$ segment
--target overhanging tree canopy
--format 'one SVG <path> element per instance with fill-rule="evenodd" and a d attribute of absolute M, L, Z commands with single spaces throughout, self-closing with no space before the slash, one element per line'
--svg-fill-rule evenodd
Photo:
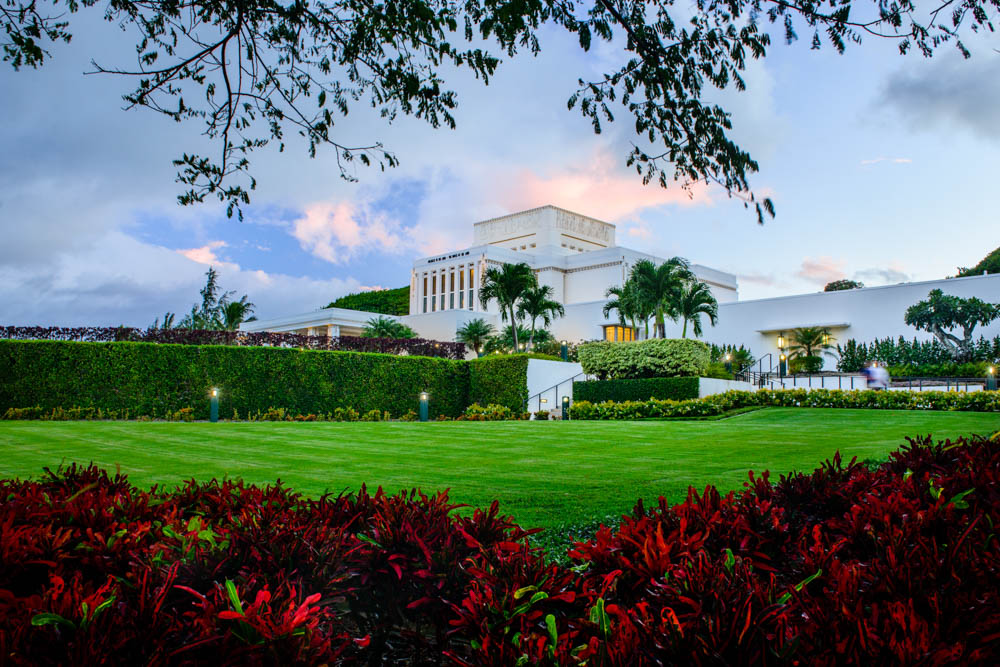
<path fill-rule="evenodd" d="M 748 181 L 759 165 L 729 137 L 730 116 L 723 108 L 702 101 L 706 88 L 746 87 L 742 75 L 748 59 L 764 57 L 771 38 L 759 28 L 764 19 L 781 25 L 786 41 L 797 39 L 797 24 L 810 28 L 815 49 L 825 40 L 840 51 L 868 35 L 896 39 L 903 54 L 914 47 L 926 56 L 949 40 L 969 56 L 959 37 L 963 31 L 989 29 L 1000 0 L 941 0 L 919 10 L 912 0 L 883 1 L 821 0 L 707 0 L 675 6 L 673 0 L 524 0 L 488 1 L 408 0 L 400 2 L 223 0 L 0 0 L 3 58 L 16 68 L 42 66 L 52 43 L 71 40 L 70 15 L 85 8 L 101 6 L 107 19 L 136 34 L 136 63 L 95 63 L 95 71 L 134 78 L 135 88 L 124 98 L 129 107 L 146 107 L 176 120 L 203 121 L 205 134 L 217 142 L 215 156 L 183 153 L 176 161 L 183 205 L 213 196 L 227 203 L 230 216 L 248 202 L 255 183 L 250 171 L 250 154 L 272 141 L 283 147 L 289 130 L 305 137 L 311 157 L 323 144 L 334 150 L 342 178 L 354 180 L 358 165 L 396 166 L 398 157 L 374 138 L 345 136 L 338 125 L 357 105 L 371 106 L 389 123 L 400 114 L 416 116 L 434 127 L 454 127 L 457 98 L 442 76 L 451 67 L 468 67 L 485 85 L 505 57 L 540 51 L 539 28 L 548 22 L 577 35 L 581 48 L 589 51 L 594 40 L 625 42 L 621 65 L 595 78 L 581 78 L 568 99 L 599 131 L 622 110 L 631 116 L 637 134 L 627 159 L 644 181 L 689 188 L 697 182 L 716 183 L 754 209 L 759 222 L 775 212 L 771 200 L 756 198 Z"/>

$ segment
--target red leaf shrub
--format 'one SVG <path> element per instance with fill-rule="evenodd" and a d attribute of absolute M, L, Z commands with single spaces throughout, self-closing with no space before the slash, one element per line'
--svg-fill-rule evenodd
<path fill-rule="evenodd" d="M 398 663 L 614 665 L 657 664 L 994 664 L 1000 661 L 1000 551 L 995 527 L 1000 524 L 1000 446 L 982 438 L 935 444 L 927 438 L 914 440 L 876 469 L 836 456 L 811 474 L 751 475 L 743 491 L 722 495 L 711 486 L 672 507 L 662 498 L 649 510 L 640 502 L 615 531 L 603 527 L 590 542 L 574 544 L 568 568 L 552 562 L 530 544 L 530 534 L 498 514 L 498 505 L 459 517 L 445 494 L 367 492 L 307 499 L 279 485 L 258 488 L 233 481 L 190 482 L 177 489 L 145 492 L 100 469 L 73 466 L 35 481 L 0 480 L 0 662 L 15 664 L 196 664 L 394 664 Z"/>
<path fill-rule="evenodd" d="M 334 337 L 276 332 L 251 332 L 220 330 L 212 330 L 115 327 L 43 327 L 1 326 L 0 339 L 27 340 L 50 340 L 96 342 L 139 342 L 199 345 L 264 346 L 300 348 L 304 349 L 416 355 L 460 360 L 465 359 L 467 348 L 465 344 L 424 339 L 398 339 L 345 336 Z"/>

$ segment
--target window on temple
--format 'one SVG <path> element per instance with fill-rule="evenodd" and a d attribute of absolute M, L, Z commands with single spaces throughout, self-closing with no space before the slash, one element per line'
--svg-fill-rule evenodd
<path fill-rule="evenodd" d="M 606 341 L 627 342 L 636 340 L 636 334 L 635 329 L 628 327 L 624 327 L 620 325 L 608 325 L 604 327 L 604 338 Z"/>

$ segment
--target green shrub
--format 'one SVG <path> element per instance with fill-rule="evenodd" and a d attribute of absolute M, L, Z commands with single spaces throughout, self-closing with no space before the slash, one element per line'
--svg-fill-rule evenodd
<path fill-rule="evenodd" d="M 66 406 L 165 419 L 186 408 L 192 408 L 192 419 L 208 419 L 210 387 L 220 387 L 220 413 L 257 414 L 278 406 L 290 415 L 332 413 L 338 408 L 364 412 L 376 410 L 400 414 L 417 407 L 420 390 L 431 392 L 430 414 L 460 415 L 469 401 L 469 362 L 426 357 L 255 347 L 177 345 L 121 342 L 106 343 L 0 340 L 0 411 L 34 405 L 47 410 Z M 494 386 L 502 399 L 516 393 L 516 366 L 521 366 L 521 393 L 526 394 L 526 359 L 488 367 L 510 369 L 492 382 L 483 382 L 491 373 L 477 372 L 480 401 L 499 402 L 490 392 Z"/>
<path fill-rule="evenodd" d="M 535 412 L 534 411 L 535 420 L 550 420 L 550 412 L 547 410 L 540 410 Z"/>
<path fill-rule="evenodd" d="M 653 339 L 637 342 L 617 342 L 601 341 L 580 345 L 579 358 L 584 372 L 595 375 L 600 379 L 638 379 L 643 378 L 697 376 L 703 375 L 709 363 L 709 346 L 699 341 L 684 339 Z"/>
<path fill-rule="evenodd" d="M 710 362 L 703 373 L 702 377 L 729 380 L 734 380 L 733 372 L 726 370 L 726 363 L 716 362 Z"/>
<path fill-rule="evenodd" d="M 793 374 L 804 373 L 817 373 L 821 371 L 824 363 L 822 357 L 814 355 L 797 357 L 790 359 L 788 364 L 789 372 Z"/>
<path fill-rule="evenodd" d="M 512 410 L 505 405 L 491 404 L 482 407 L 478 403 L 474 403 L 465 410 L 464 416 L 468 419 L 474 421 L 494 421 L 513 420 L 518 418 L 521 413 Z"/>
<path fill-rule="evenodd" d="M 467 362 L 469 371 L 468 384 L 468 404 L 484 405 L 493 403 L 505 406 L 514 411 L 521 411 L 528 398 L 527 377 L 528 355 L 518 354 L 514 355 L 491 355 Z"/>
<path fill-rule="evenodd" d="M 917 410 L 942 410 L 988 412 L 1000 412 L 1000 392 L 992 391 L 968 392 L 929 392 L 805 389 L 763 390 L 756 392 L 730 391 L 700 399 L 681 401 L 651 399 L 643 401 L 601 402 L 575 401 L 570 410 L 571 419 L 600 420 L 677 417 L 716 416 L 732 410 L 750 407 L 794 407 Z"/>
<path fill-rule="evenodd" d="M 575 401 L 583 400 L 595 403 L 606 401 L 645 400 L 650 398 L 680 400 L 697 398 L 699 391 L 699 381 L 697 377 L 685 377 L 681 378 L 650 378 L 644 379 L 573 382 L 573 396 Z"/>

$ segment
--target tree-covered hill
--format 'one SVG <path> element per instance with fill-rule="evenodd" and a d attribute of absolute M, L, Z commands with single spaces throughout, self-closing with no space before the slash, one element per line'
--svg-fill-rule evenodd
<path fill-rule="evenodd" d="M 409 286 L 399 288 L 373 291 L 367 291 L 345 295 L 328 304 L 325 308 L 342 308 L 391 315 L 409 315 Z"/>

